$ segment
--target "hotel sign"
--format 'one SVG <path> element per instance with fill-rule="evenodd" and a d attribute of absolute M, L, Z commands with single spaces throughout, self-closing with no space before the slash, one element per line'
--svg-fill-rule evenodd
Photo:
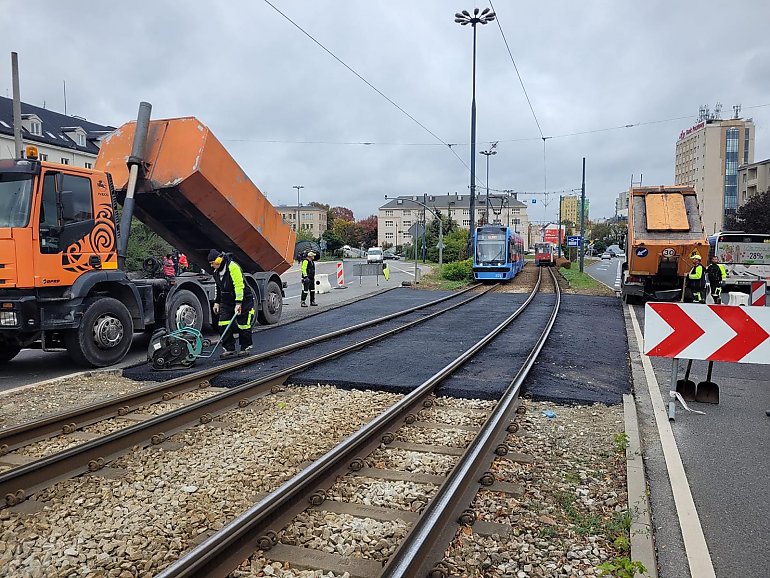
<path fill-rule="evenodd" d="M 680 134 L 679 139 L 680 140 L 688 136 L 698 130 L 706 126 L 706 121 L 701 121 L 687 130 L 683 130 Z"/>

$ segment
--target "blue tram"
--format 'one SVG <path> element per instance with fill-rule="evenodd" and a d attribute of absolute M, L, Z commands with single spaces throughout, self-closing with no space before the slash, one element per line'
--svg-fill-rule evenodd
<path fill-rule="evenodd" d="M 497 225 L 485 225 L 475 229 L 473 237 L 473 261 L 472 268 L 474 279 L 480 281 L 487 280 L 494 281 L 511 280 L 524 266 L 524 246 L 523 239 L 508 227 Z"/>

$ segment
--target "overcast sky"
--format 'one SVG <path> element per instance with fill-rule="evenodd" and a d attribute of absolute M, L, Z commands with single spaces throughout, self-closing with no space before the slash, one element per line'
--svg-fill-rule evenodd
<path fill-rule="evenodd" d="M 287 16 L 446 143 L 454 144 L 451 150 L 355 76 L 263 0 L 172 2 L 165 0 L 0 2 L 0 93 L 11 97 L 10 51 L 19 52 L 22 101 L 64 112 L 63 83 L 66 79 L 68 113 L 113 126 L 135 119 L 140 100 L 152 102 L 154 118 L 195 115 L 212 130 L 273 204 L 296 204 L 296 185 L 302 185 L 302 204 L 315 201 L 352 208 L 358 220 L 375 213 L 386 195 L 463 193 L 468 191 L 471 93 L 472 29 L 454 24 L 454 11 L 474 8 L 473 2 L 374 0 L 305 0 L 272 2 Z M 699 106 L 723 103 L 722 118 L 732 117 L 734 103 L 757 123 L 755 161 L 770 157 L 770 105 L 770 80 L 770 3 L 766 0 L 679 0 L 675 1 L 563 0 L 528 2 L 495 0 L 494 7 L 538 119 L 547 140 L 544 169 L 543 141 L 520 85 L 497 22 L 479 27 L 477 63 L 478 152 L 498 140 L 497 155 L 490 158 L 490 187 L 523 191 L 533 220 L 549 220 L 558 214 L 558 192 L 581 187 L 581 157 L 587 157 L 587 188 L 592 218 L 613 216 L 615 196 L 643 173 L 645 184 L 673 184 L 675 144 L 680 131 L 696 123 Z M 485 183 L 485 157 L 477 155 L 477 176 Z M 636 123 L 651 123 L 617 130 L 599 130 Z M 543 190 L 554 192 L 545 208 Z"/>

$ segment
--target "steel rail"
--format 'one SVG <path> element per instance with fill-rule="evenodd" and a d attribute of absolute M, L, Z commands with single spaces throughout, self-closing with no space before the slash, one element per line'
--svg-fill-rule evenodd
<path fill-rule="evenodd" d="M 110 460 L 119 456 L 132 447 L 163 443 L 171 435 L 188 427 L 195 422 L 210 423 L 214 415 L 239 406 L 244 408 L 251 403 L 251 399 L 283 383 L 291 375 L 320 363 L 334 359 L 401 332 L 461 306 L 485 295 L 497 286 L 492 286 L 486 290 L 459 302 L 415 320 L 320 356 L 277 371 L 261 378 L 249 381 L 211 397 L 198 401 L 106 435 L 12 469 L 0 474 L 0 496 L 4 496 L 6 506 L 12 506 L 24 500 L 32 493 L 61 480 L 86 472 L 99 470 Z"/>
<path fill-rule="evenodd" d="M 405 397 L 298 473 L 223 528 L 157 574 L 155 578 L 224 578 L 258 549 L 268 550 L 276 541 L 278 531 L 310 504 L 320 505 L 324 500 L 323 488 L 329 488 L 340 473 L 349 469 L 356 470 L 362 459 L 381 443 L 394 437 L 389 430 L 407 418 L 414 409 L 430 396 L 441 382 L 467 362 L 500 333 L 523 312 L 538 292 L 542 275 L 541 271 L 534 289 L 522 305 L 489 333 L 452 362 L 418 386 Z"/>
<path fill-rule="evenodd" d="M 522 384 L 531 370 L 551 331 L 559 311 L 561 296 L 556 277 L 549 268 L 554 283 L 556 299 L 550 318 L 535 346 L 474 439 L 412 528 L 407 536 L 389 559 L 383 571 L 382 578 L 422 578 L 426 576 L 433 578 L 445 578 L 449 574 L 435 563 L 441 560 L 456 531 L 461 512 L 467 508 L 483 482 L 480 478 L 494 457 L 496 445 L 504 438 L 506 426 L 516 409 L 516 404 Z M 471 511 L 466 511 L 462 516 L 462 523 L 472 524 L 476 515 Z M 487 479 L 490 483 L 494 480 L 493 476 Z"/>
<path fill-rule="evenodd" d="M 86 426 L 106 419 L 123 416 L 146 405 L 171 399 L 182 393 L 194 390 L 202 383 L 227 371 L 285 354 L 359 330 L 391 320 L 441 303 L 479 287 L 475 285 L 459 292 L 419 305 L 389 314 L 377 319 L 367 321 L 274 349 L 169 380 L 140 390 L 135 392 L 84 406 L 71 411 L 61 413 L 6 429 L 0 431 L 0 456 L 35 442 L 59 435 L 71 433 Z"/>

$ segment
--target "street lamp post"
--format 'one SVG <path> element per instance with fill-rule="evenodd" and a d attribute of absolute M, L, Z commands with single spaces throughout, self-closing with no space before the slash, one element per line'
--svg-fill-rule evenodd
<path fill-rule="evenodd" d="M 300 185 L 291 187 L 297 189 L 298 200 L 297 213 L 297 231 L 299 234 L 300 228 L 300 190 L 305 187 Z"/>
<path fill-rule="evenodd" d="M 439 223 L 438 245 L 439 253 L 439 270 L 441 270 L 443 263 L 443 222 L 439 214 L 428 206 L 427 204 L 408 198 L 403 198 L 402 201 L 412 202 L 421 206 L 431 212 L 438 221 Z M 415 278 L 416 280 L 417 260 L 417 253 L 416 248 L 417 242 L 413 236 L 413 241 L 415 248 Z M 424 229 L 427 229 L 427 225 L 424 218 L 423 223 Z M 384 195 L 387 200 L 389 195 Z"/>
<path fill-rule="evenodd" d="M 473 49 L 472 72 L 472 95 L 471 118 L 471 139 L 470 162 L 470 198 L 469 205 L 470 227 L 471 239 L 473 236 L 475 221 L 475 165 L 476 143 L 476 102 L 475 98 L 476 92 L 475 80 L 476 76 L 476 24 L 487 24 L 495 19 L 495 14 L 489 7 L 482 10 L 475 8 L 472 15 L 466 10 L 455 14 L 455 22 L 463 26 L 471 23 L 473 30 Z"/>
<path fill-rule="evenodd" d="M 489 222 L 489 157 L 498 153 L 494 149 L 497 143 L 496 143 L 491 146 L 489 150 L 479 152 L 481 154 L 486 156 L 486 204 L 485 219 L 488 224 Z"/>

